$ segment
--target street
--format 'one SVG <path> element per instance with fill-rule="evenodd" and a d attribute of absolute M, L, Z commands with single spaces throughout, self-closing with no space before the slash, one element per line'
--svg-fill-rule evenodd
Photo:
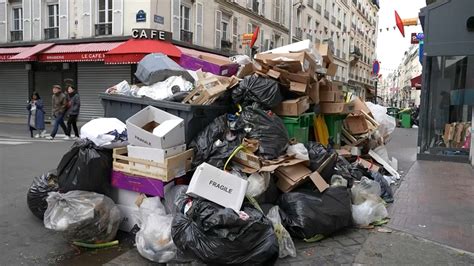
<path fill-rule="evenodd" d="M 0 265 L 39 264 L 85 265 L 83 264 L 98 265 L 108 263 L 108 265 L 146 264 L 150 263 L 139 256 L 133 247 L 132 238 L 126 234 L 120 232 L 117 237 L 122 243 L 117 247 L 101 250 L 91 251 L 75 248 L 64 240 L 60 234 L 45 229 L 42 222 L 30 213 L 26 203 L 26 193 L 34 177 L 56 167 L 62 156 L 73 142 L 60 140 L 50 141 L 42 139 L 30 139 L 24 125 L 12 124 L 0 124 L 0 158 L 1 163 L 0 210 L 2 214 L 0 224 L 0 232 L 2 236 L 0 243 L 4 251 L 0 259 Z M 300 265 L 311 263 L 330 263 L 349 264 L 356 261 L 365 262 L 381 262 L 374 246 L 381 249 L 386 253 L 388 244 L 398 247 L 399 251 L 407 252 L 404 243 L 408 243 L 419 251 L 431 253 L 435 250 L 438 255 L 433 254 L 433 262 L 457 258 L 455 253 L 449 249 L 403 233 L 394 231 L 391 235 L 370 230 L 350 228 L 334 236 L 315 243 L 306 243 L 299 241 L 295 241 L 298 254 L 297 258 L 286 258 L 277 262 L 281 265 L 291 264 Z M 391 141 L 387 146 L 390 155 L 398 158 L 400 172 L 406 174 L 415 160 L 417 129 L 397 129 L 394 133 Z M 413 254 L 405 254 L 412 260 L 406 260 L 414 263 L 418 262 L 423 263 Z M 459 257 L 460 262 L 474 262 L 470 256 Z"/>

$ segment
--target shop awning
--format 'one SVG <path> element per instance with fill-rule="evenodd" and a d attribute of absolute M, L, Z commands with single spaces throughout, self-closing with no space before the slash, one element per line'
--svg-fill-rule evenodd
<path fill-rule="evenodd" d="M 10 58 L 11 60 L 16 61 L 35 61 L 37 58 L 37 54 L 49 48 L 55 44 L 53 43 L 41 43 L 43 44 L 38 44 L 14 56 Z"/>
<path fill-rule="evenodd" d="M 31 48 L 29 47 L 15 47 L 11 48 L 0 48 L 0 62 L 10 62 L 15 60 L 11 60 L 11 58 L 20 53 L 29 49 Z"/>
<path fill-rule="evenodd" d="M 176 46 L 171 43 L 157 40 L 139 39 L 130 39 L 121 45 L 111 50 L 105 54 L 105 63 L 110 64 L 131 64 L 138 63 L 142 58 L 148 54 L 153 53 L 162 53 L 170 57 L 179 58 L 181 55 L 181 51 Z"/>
<path fill-rule="evenodd" d="M 421 89 L 422 76 L 420 75 L 416 77 L 411 79 L 411 87 L 415 87 L 417 89 Z"/>
<path fill-rule="evenodd" d="M 42 62 L 83 62 L 104 61 L 105 53 L 124 43 L 122 42 L 100 42 L 98 43 L 68 44 L 60 45 L 56 45 L 38 55 L 38 60 Z"/>

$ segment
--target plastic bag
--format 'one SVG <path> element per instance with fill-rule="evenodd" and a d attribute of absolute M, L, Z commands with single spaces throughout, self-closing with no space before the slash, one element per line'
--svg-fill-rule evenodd
<path fill-rule="evenodd" d="M 370 111 L 373 115 L 376 121 L 380 125 L 378 129 L 383 137 L 389 135 L 395 130 L 396 126 L 396 122 L 395 118 L 387 114 L 387 108 L 380 105 L 377 105 L 370 102 L 366 102 L 367 107 L 371 110 Z"/>
<path fill-rule="evenodd" d="M 331 186 L 334 187 L 343 187 L 347 188 L 347 184 L 348 184 L 347 180 L 342 177 L 343 176 L 337 175 L 333 175 L 331 178 Z"/>
<path fill-rule="evenodd" d="M 131 95 L 131 88 L 129 84 L 126 80 L 123 80 L 123 81 L 111 87 L 106 90 L 106 93 L 113 94 L 117 94 L 129 96 Z"/>
<path fill-rule="evenodd" d="M 365 177 L 362 177 L 359 183 L 354 184 L 354 185 L 351 190 L 352 194 L 352 203 L 357 205 L 360 204 L 369 198 L 373 198 L 374 197 L 379 198 L 381 194 L 381 187 L 379 183 L 368 178 L 364 176 Z"/>
<path fill-rule="evenodd" d="M 352 205 L 352 210 L 353 220 L 355 224 L 360 225 L 368 225 L 376 221 L 378 221 L 388 216 L 387 210 L 382 201 L 371 200 L 367 200 L 362 203 L 358 205 Z"/>
<path fill-rule="evenodd" d="M 278 116 L 271 112 L 267 112 L 258 108 L 257 106 L 246 106 L 240 116 L 240 125 L 246 133 L 246 137 L 250 139 L 255 139 L 259 141 L 259 145 L 258 154 L 264 158 L 269 160 L 277 158 L 286 153 L 289 141 L 288 132 L 282 120 Z"/>
<path fill-rule="evenodd" d="M 55 170 L 44 174 L 40 176 L 35 177 L 28 191 L 27 196 L 27 203 L 29 208 L 34 215 L 42 220 L 43 220 L 45 212 L 47 208 L 47 204 L 46 200 L 49 192 L 53 192 L 58 190 L 58 182 L 56 172 Z"/>
<path fill-rule="evenodd" d="M 305 145 L 308 151 L 310 162 L 310 166 L 309 168 L 313 171 L 317 171 L 320 166 L 330 157 L 331 153 L 327 151 L 325 147 L 319 143 L 315 142 L 309 142 Z"/>
<path fill-rule="evenodd" d="M 295 158 L 305 160 L 309 160 L 309 154 L 307 148 L 301 143 L 296 143 L 298 144 L 290 145 L 288 148 L 287 153 L 291 155 L 296 155 Z"/>
<path fill-rule="evenodd" d="M 67 153 L 63 157 L 58 165 L 57 170 L 59 185 L 59 191 L 64 192 L 75 190 L 81 190 L 94 192 L 111 196 L 111 189 L 110 178 L 112 167 L 112 150 L 105 149 L 98 147 L 92 142 L 89 140 L 82 139 L 75 142 Z"/>
<path fill-rule="evenodd" d="M 126 131 L 126 125 L 122 122 L 116 118 L 98 118 L 90 121 L 81 127 L 80 131 L 80 135 L 82 139 L 88 139 L 92 141 L 95 145 L 99 146 L 103 146 L 111 144 L 116 139 L 116 135 L 108 133 L 113 132 L 117 132 L 121 133 Z"/>
<path fill-rule="evenodd" d="M 234 103 L 244 106 L 252 105 L 253 103 L 257 103 L 265 109 L 270 109 L 280 104 L 283 99 L 280 89 L 280 84 L 276 80 L 268 78 L 261 77 L 257 75 L 251 75 L 245 77 L 239 84 L 239 86 L 232 91 L 232 96 Z"/>
<path fill-rule="evenodd" d="M 271 204 L 275 205 L 282 192 L 280 191 L 276 185 L 274 178 L 271 177 L 268 183 L 268 186 L 266 190 L 262 193 L 254 198 L 260 205 L 267 204 Z"/>
<path fill-rule="evenodd" d="M 230 60 L 234 63 L 236 63 L 240 65 L 244 65 L 252 62 L 251 58 L 247 55 L 235 55 L 230 57 L 229 56 L 229 61 Z"/>
<path fill-rule="evenodd" d="M 246 192 L 246 196 L 255 197 L 256 197 L 264 193 L 267 189 L 269 185 L 270 181 L 270 173 L 268 172 L 264 172 L 258 173 L 259 172 L 251 174 L 247 179 L 248 183 L 247 191 Z"/>
<path fill-rule="evenodd" d="M 194 149 L 195 152 L 192 164 L 194 168 L 205 162 L 221 169 L 224 167 L 225 162 L 229 157 L 236 147 L 240 145 L 243 138 L 243 132 L 231 131 L 228 125 L 227 115 L 223 115 L 218 117 L 195 137 L 188 147 Z"/>
<path fill-rule="evenodd" d="M 121 219 L 120 211 L 111 199 L 98 193 L 82 191 L 71 191 L 64 194 L 57 192 L 51 192 L 47 198 L 48 206 L 44 216 L 44 224 L 46 228 L 65 233 L 64 234 L 67 240 L 89 243 L 98 243 L 111 241 L 115 238 Z"/>
<path fill-rule="evenodd" d="M 163 81 L 172 76 L 182 76 L 186 80 L 194 84 L 194 79 L 185 69 L 180 66 L 174 61 L 167 56 L 161 53 L 153 53 L 146 56 L 138 63 L 137 68 L 135 75 L 142 83 L 146 85 L 150 85 L 158 82 Z"/>
<path fill-rule="evenodd" d="M 145 86 L 141 87 L 137 94 L 139 96 L 145 96 L 150 98 L 154 100 L 162 100 L 173 96 L 174 94 L 182 92 L 187 92 L 193 89 L 193 84 L 190 82 L 185 80 L 180 76 L 172 76 L 163 81 L 155 83 L 149 86 Z"/>
<path fill-rule="evenodd" d="M 393 197 L 393 193 L 389 183 L 387 181 L 381 173 L 375 172 L 372 171 L 371 174 L 372 178 L 377 182 L 379 183 L 381 188 L 381 192 L 380 196 L 384 201 L 388 203 L 392 203 L 394 201 Z"/>
<path fill-rule="evenodd" d="M 283 194 L 278 201 L 281 211 L 280 213 L 282 217 L 284 227 L 289 231 L 292 236 L 302 239 L 308 239 L 320 234 L 328 236 L 352 224 L 351 201 L 351 196 L 347 188 L 341 187 L 329 187 L 322 193 L 315 191 L 307 191 L 301 190 L 297 192 L 291 192 Z"/>
<path fill-rule="evenodd" d="M 283 258 L 287 256 L 296 257 L 296 248 L 292 239 L 289 233 L 282 224 L 281 218 L 279 212 L 279 206 L 274 206 L 268 211 L 267 217 L 273 224 L 274 230 L 278 240 L 279 248 L 279 258 Z"/>
<path fill-rule="evenodd" d="M 165 208 L 161 202 L 159 197 L 154 197 L 152 198 L 145 198 L 141 204 L 139 209 L 138 226 L 140 227 L 140 231 L 136 235 L 136 245 L 140 255 L 154 262 L 165 263 L 175 258 L 176 258 L 177 248 L 174 243 L 171 236 L 171 227 L 173 216 L 166 214 Z"/>
<path fill-rule="evenodd" d="M 214 203 L 201 199 L 195 199 L 187 205 L 192 205 L 186 213 L 178 213 L 173 220 L 172 229 L 173 240 L 178 248 L 186 254 L 194 255 L 205 263 L 216 264 L 266 264 L 270 265 L 274 263 L 278 257 L 279 250 L 278 243 L 271 221 L 267 218 L 259 211 L 248 205 L 244 204 L 241 212 L 237 213 L 231 209 L 221 207 Z"/>
<path fill-rule="evenodd" d="M 188 187 L 187 185 L 176 185 L 171 188 L 166 194 L 165 192 L 165 205 L 167 212 L 173 215 L 176 215 L 176 213 L 181 212 L 184 205 L 186 201 L 191 198 L 186 194 Z"/>

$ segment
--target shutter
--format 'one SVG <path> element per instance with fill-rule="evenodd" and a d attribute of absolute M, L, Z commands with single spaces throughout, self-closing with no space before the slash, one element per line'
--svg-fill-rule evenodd
<path fill-rule="evenodd" d="M 68 11 L 69 10 L 68 5 L 68 0 L 59 0 L 59 38 L 62 39 L 68 39 L 69 34 Z"/>
<path fill-rule="evenodd" d="M 42 1 L 33 1 L 32 4 L 32 35 L 34 41 L 41 40 L 42 40 L 42 35 L 41 12 L 42 7 L 41 2 Z"/>
<path fill-rule="evenodd" d="M 31 41 L 31 15 L 31 0 L 23 0 L 22 4 L 23 18 L 23 41 Z"/>
<path fill-rule="evenodd" d="M 220 49 L 221 47 L 221 26 L 222 12 L 218 10 L 217 10 L 215 14 L 215 28 L 216 32 L 215 37 L 215 47 L 216 49 Z"/>
<path fill-rule="evenodd" d="M 203 5 L 201 2 L 197 2 L 196 9 L 196 22 L 195 39 L 195 43 L 198 45 L 202 45 L 203 31 Z"/>
<path fill-rule="evenodd" d="M 280 21 L 276 21 L 279 23 L 283 25 L 287 25 L 287 22 L 285 17 L 286 15 L 286 9 L 287 7 L 285 3 L 287 2 L 285 1 L 281 1 L 280 4 L 280 8 L 281 12 Z"/>
<path fill-rule="evenodd" d="M 262 29 L 261 28 L 259 33 L 260 37 L 260 49 L 261 53 L 263 51 L 265 51 L 264 48 L 264 30 Z"/>
<path fill-rule="evenodd" d="M 123 0 L 113 0 L 113 5 L 112 24 L 112 34 L 115 35 L 122 35 L 123 33 Z"/>
<path fill-rule="evenodd" d="M 130 82 L 131 76 L 131 65 L 106 65 L 102 63 L 78 63 L 77 77 L 78 83 L 78 92 L 81 98 L 80 120 L 86 120 L 97 117 L 103 117 L 104 111 L 99 98 L 98 95 L 103 92 L 108 88 L 124 80 Z"/>
<path fill-rule="evenodd" d="M 0 97 L 0 114 L 5 115 L 17 115 L 22 114 L 27 115 L 26 104 L 29 98 L 28 94 L 28 71 L 25 70 L 25 63 L 2 63 L 0 66 L 0 82 L 2 90 L 2 97 Z M 49 95 L 42 95 L 43 97 L 47 97 Z"/>
<path fill-rule="evenodd" d="M 252 0 L 247 0 L 246 5 L 247 8 L 250 9 L 252 8 Z"/>
<path fill-rule="evenodd" d="M 7 25 L 6 21 L 7 17 L 6 11 L 7 13 L 7 2 L 6 4 L 5 0 L 0 0 L 0 42 L 2 43 L 7 42 Z"/>
<path fill-rule="evenodd" d="M 180 31 L 181 27 L 180 22 L 180 15 L 181 1 L 179 0 L 172 0 L 172 20 L 171 25 L 172 23 L 172 29 L 173 39 L 180 40 Z"/>
<path fill-rule="evenodd" d="M 83 11 L 82 15 L 83 31 L 83 36 L 87 38 L 88 37 L 92 37 L 92 27 L 93 29 L 92 22 L 92 13 L 91 15 L 92 9 L 92 0 L 83 0 Z"/>

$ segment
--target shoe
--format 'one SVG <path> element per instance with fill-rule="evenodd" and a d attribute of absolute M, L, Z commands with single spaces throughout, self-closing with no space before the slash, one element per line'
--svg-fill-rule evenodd
<path fill-rule="evenodd" d="M 67 136 L 66 136 L 62 139 L 67 140 L 71 140 L 71 137 Z"/>
<path fill-rule="evenodd" d="M 44 130 L 40 133 L 40 137 L 43 138 L 44 138 L 46 134 L 46 130 Z"/>
<path fill-rule="evenodd" d="M 40 136 L 40 134 L 36 134 L 35 133 L 34 138 L 39 138 Z"/>
<path fill-rule="evenodd" d="M 50 136 L 47 136 L 46 139 L 49 140 L 54 140 L 54 137 Z"/>

